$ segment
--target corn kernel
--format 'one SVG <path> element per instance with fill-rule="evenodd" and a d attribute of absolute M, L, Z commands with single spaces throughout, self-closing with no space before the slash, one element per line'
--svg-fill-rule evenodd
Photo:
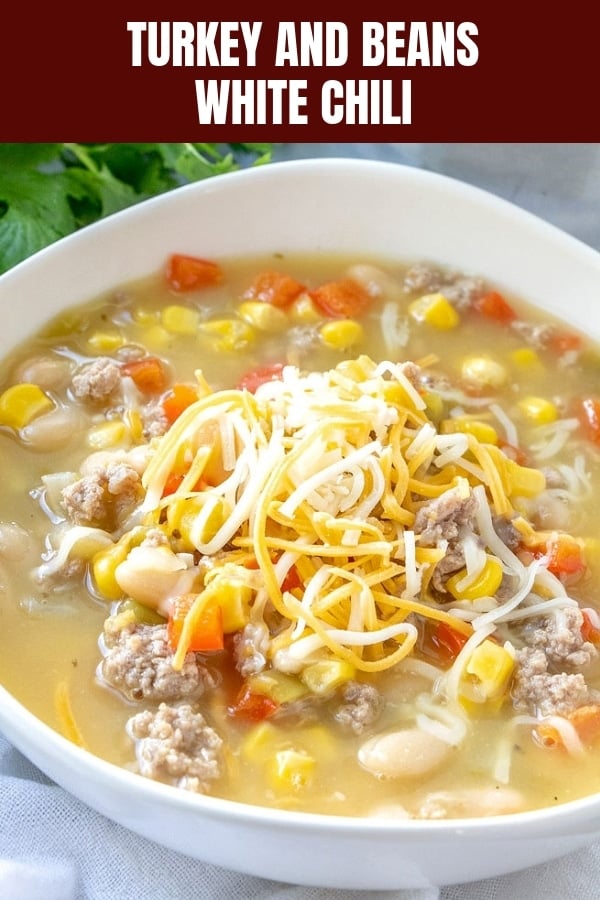
<path fill-rule="evenodd" d="M 159 315 L 157 311 L 139 307 L 137 307 L 133 312 L 133 321 L 137 324 L 144 327 L 148 327 L 156 323 Z"/>
<path fill-rule="evenodd" d="M 503 696 L 515 665 L 514 658 L 506 648 L 487 639 L 475 648 L 465 668 L 467 673 L 475 678 L 477 691 L 484 701 L 491 700 Z"/>
<path fill-rule="evenodd" d="M 495 429 L 488 423 L 466 417 L 455 417 L 441 421 L 439 431 L 444 434 L 457 433 L 465 433 L 473 435 L 479 442 L 489 444 L 498 444 L 498 435 Z"/>
<path fill-rule="evenodd" d="M 306 686 L 296 677 L 274 670 L 268 670 L 252 676 L 247 680 L 252 691 L 269 697 L 278 703 L 285 703 L 294 701 L 307 694 Z"/>
<path fill-rule="evenodd" d="M 222 626 L 225 634 L 230 634 L 239 631 L 248 623 L 250 615 L 250 606 L 253 595 L 252 587 L 247 584 L 243 578 L 236 574 L 234 564 L 226 564 L 221 568 L 215 569 L 205 577 L 205 585 L 213 589 L 221 608 L 222 616 Z"/>
<path fill-rule="evenodd" d="M 317 307 L 308 293 L 302 293 L 289 308 L 289 316 L 292 322 L 299 324 L 312 324 L 323 318 Z"/>
<path fill-rule="evenodd" d="M 26 426 L 36 417 L 53 409 L 54 405 L 52 401 L 38 385 L 29 383 L 20 383 L 7 388 L 0 396 L 0 425 L 6 425 L 18 430 Z"/>
<path fill-rule="evenodd" d="M 544 474 L 541 470 L 529 467 L 521 466 L 512 460 L 507 459 L 505 463 L 505 470 L 507 485 L 507 494 L 510 496 L 515 495 L 525 497 L 534 497 L 546 488 L 546 478 Z"/>
<path fill-rule="evenodd" d="M 181 498 L 170 503 L 167 512 L 167 520 L 168 526 L 171 531 L 177 530 L 186 549 L 191 550 L 208 541 L 213 537 L 231 513 L 229 507 L 224 498 L 209 494 L 202 494 L 195 496 Z"/>
<path fill-rule="evenodd" d="M 454 307 L 442 293 L 430 293 L 422 296 L 408 305 L 408 311 L 410 316 L 420 323 L 426 323 L 440 330 L 448 330 L 457 326 L 460 321 L 459 315 Z"/>
<path fill-rule="evenodd" d="M 542 371 L 544 367 L 539 355 L 535 349 L 530 347 L 522 347 L 511 352 L 510 357 L 514 364 L 520 368 L 535 371 Z"/>
<path fill-rule="evenodd" d="M 156 324 L 145 329 L 143 337 L 144 345 L 149 349 L 162 349 L 168 346 L 172 339 L 172 337 L 160 324 Z"/>
<path fill-rule="evenodd" d="M 191 539 L 190 531 L 196 518 L 202 509 L 202 500 L 197 497 L 183 497 L 179 499 L 172 499 L 167 508 L 167 527 L 170 532 L 177 532 L 179 536 L 178 540 L 182 542 L 185 550 L 190 551 L 194 549 Z"/>
<path fill-rule="evenodd" d="M 274 788 L 286 790 L 299 790 L 307 786 L 312 779 L 317 761 L 305 751 L 288 748 L 277 752 L 269 767 L 270 781 Z"/>
<path fill-rule="evenodd" d="M 461 570 L 448 578 L 446 582 L 446 588 L 456 600 L 476 601 L 482 597 L 493 597 L 498 590 L 502 581 L 503 571 L 501 562 L 495 557 L 488 555 L 486 562 L 482 570 L 473 581 L 469 582 L 465 585 L 461 584 L 467 576 L 466 568 Z"/>
<path fill-rule="evenodd" d="M 288 319 L 285 312 L 268 302 L 256 301 L 245 301 L 238 306 L 237 311 L 242 319 L 259 330 L 270 333 L 276 333 L 285 330 L 288 325 Z"/>
<path fill-rule="evenodd" d="M 137 443 L 141 441 L 143 437 L 143 422 L 140 414 L 137 410 L 129 409 L 124 411 L 124 421 L 132 440 Z"/>
<path fill-rule="evenodd" d="M 440 420 L 444 411 L 444 401 L 438 393 L 428 391 L 423 394 L 423 399 L 426 405 L 426 411 L 428 416 L 432 421 L 436 422 Z"/>
<path fill-rule="evenodd" d="M 234 319 L 218 319 L 202 322 L 199 327 L 200 333 L 210 338 L 214 349 L 222 351 L 231 351 L 244 348 L 253 342 L 255 335 L 254 329 L 241 318 Z"/>
<path fill-rule="evenodd" d="M 139 526 L 126 533 L 117 543 L 99 551 L 92 557 L 91 568 L 94 584 L 98 591 L 107 600 L 117 600 L 123 597 L 123 592 L 118 583 L 115 576 L 116 569 L 127 557 L 132 547 L 142 542 L 147 530 L 143 526 Z"/>
<path fill-rule="evenodd" d="M 95 449 L 105 449 L 113 447 L 122 442 L 126 434 L 126 429 L 124 423 L 120 421 L 109 421 L 93 427 L 89 431 L 87 437 L 87 442 L 89 446 Z"/>
<path fill-rule="evenodd" d="M 345 350 L 361 341 L 365 335 L 362 326 L 354 320 L 347 319 L 343 320 L 339 319 L 326 322 L 320 329 L 320 335 L 321 339 L 325 345 L 332 349 L 341 350 Z"/>
<path fill-rule="evenodd" d="M 124 343 L 123 337 L 117 332 L 97 332 L 88 339 L 88 345 L 95 351 L 99 353 L 109 353 L 121 347 Z"/>
<path fill-rule="evenodd" d="M 558 418 L 558 410 L 555 404 L 543 397 L 529 396 L 520 401 L 518 406 L 522 413 L 532 422 L 539 425 L 548 424 L 554 421 Z"/>
<path fill-rule="evenodd" d="M 248 624 L 250 616 L 249 611 L 250 604 L 249 599 L 245 600 L 243 591 L 238 591 L 221 603 L 223 634 L 234 634 L 242 629 Z"/>
<path fill-rule="evenodd" d="M 476 387 L 490 388 L 498 388 L 504 385 L 507 380 L 507 371 L 503 365 L 489 357 L 481 356 L 473 356 L 465 359 L 462 364 L 461 369 L 461 374 L 463 379 Z"/>
<path fill-rule="evenodd" d="M 193 545 L 197 547 L 211 540 L 229 517 L 232 511 L 226 500 L 220 496 L 209 495 L 200 512 L 195 518 L 190 528 L 190 535 Z"/>
<path fill-rule="evenodd" d="M 108 600 L 117 600 L 123 596 L 123 592 L 116 580 L 115 575 L 116 568 L 127 556 L 129 549 L 126 543 L 119 543 L 96 553 L 92 559 L 92 573 L 95 586 L 101 595 Z"/>
<path fill-rule="evenodd" d="M 243 740 L 240 746 L 241 754 L 246 761 L 256 763 L 264 762 L 272 756 L 274 748 L 277 746 L 278 739 L 281 740 L 281 733 L 276 727 L 267 721 L 262 721 L 248 731 Z"/>
<path fill-rule="evenodd" d="M 165 620 L 164 616 L 160 615 L 157 611 L 130 598 L 119 603 L 117 615 L 121 616 L 131 612 L 133 617 L 132 621 L 140 624 L 155 625 L 164 624 Z"/>
<path fill-rule="evenodd" d="M 200 320 L 200 315 L 197 309 L 179 304 L 165 306 L 161 312 L 161 323 L 165 330 L 172 334 L 185 335 L 195 335 L 197 331 Z"/>
<path fill-rule="evenodd" d="M 301 673 L 300 678 L 313 694 L 324 695 L 355 677 L 355 666 L 344 660 L 330 659 L 328 660 L 320 660 L 307 666 Z"/>
<path fill-rule="evenodd" d="M 128 608 L 121 610 L 119 607 L 119 611 L 111 615 L 110 620 L 111 626 L 115 629 L 115 633 L 126 629 L 130 626 L 137 624 L 136 615 L 134 609 Z"/>

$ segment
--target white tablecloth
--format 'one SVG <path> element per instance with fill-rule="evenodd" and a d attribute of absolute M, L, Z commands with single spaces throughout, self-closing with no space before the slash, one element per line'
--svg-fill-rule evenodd
<path fill-rule="evenodd" d="M 483 882 L 419 890 L 366 893 L 286 885 L 226 871 L 174 853 L 133 834 L 92 811 L 51 782 L 0 736 L 0 900 L 215 900 L 365 900 L 474 900 L 598 900 L 600 896 L 600 843 L 546 865 Z M 600 144 L 291 144 L 278 147 L 275 158 L 284 159 L 317 156 L 357 156 L 395 161 L 444 173 L 494 192 L 544 218 L 600 251 Z"/>

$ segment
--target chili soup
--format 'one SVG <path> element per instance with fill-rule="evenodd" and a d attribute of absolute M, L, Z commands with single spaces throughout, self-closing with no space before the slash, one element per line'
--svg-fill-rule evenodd
<path fill-rule="evenodd" d="M 106 760 L 180 789 L 258 805 L 329 814 L 427 819 L 494 815 L 551 806 L 599 791 L 600 683 L 596 545 L 600 407 L 598 347 L 578 332 L 478 276 L 417 261 L 315 255 L 210 259 L 173 253 L 160 271 L 63 313 L 1 362 L 0 433 L 6 476 L 0 508 L 1 577 L 0 681 L 34 714 L 71 740 Z"/>

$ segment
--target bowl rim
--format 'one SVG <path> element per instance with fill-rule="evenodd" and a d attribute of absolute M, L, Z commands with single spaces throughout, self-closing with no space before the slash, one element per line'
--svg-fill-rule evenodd
<path fill-rule="evenodd" d="M 558 241 L 563 248 L 568 243 L 572 252 L 578 253 L 589 262 L 600 265 L 600 250 L 537 214 L 487 189 L 447 174 L 419 167 L 409 163 L 375 159 L 334 156 L 281 160 L 248 166 L 235 171 L 220 173 L 195 182 L 179 185 L 164 192 L 138 201 L 129 206 L 106 215 L 84 227 L 57 239 L 16 264 L 0 275 L 0 286 L 42 264 L 48 259 L 80 245 L 84 247 L 106 232 L 110 233 L 116 221 L 134 225 L 136 219 L 180 202 L 188 196 L 202 195 L 224 190 L 234 190 L 248 180 L 256 181 L 265 179 L 269 181 L 286 178 L 291 174 L 312 175 L 326 174 L 328 178 L 344 178 L 359 173 L 364 177 L 377 177 L 386 173 L 396 178 L 405 178 L 413 182 L 434 185 L 446 193 L 460 195 L 475 202 L 482 207 L 502 213 L 510 218 L 517 216 L 521 224 L 534 228 L 552 242 Z"/>

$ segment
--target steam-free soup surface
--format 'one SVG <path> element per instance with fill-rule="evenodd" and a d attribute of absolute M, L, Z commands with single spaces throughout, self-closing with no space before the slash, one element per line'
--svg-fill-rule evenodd
<path fill-rule="evenodd" d="M 473 272 L 458 273 L 424 262 L 315 256 L 206 260 L 172 254 L 162 270 L 63 313 L 2 362 L 0 437 L 4 474 L 0 513 L 0 680 L 26 707 L 66 737 L 117 765 L 184 790 L 252 803 L 322 813 L 429 818 L 490 815 L 559 804 L 600 789 L 600 693 L 597 555 L 600 422 L 598 348 L 565 323 L 545 318 L 536 309 Z"/>

